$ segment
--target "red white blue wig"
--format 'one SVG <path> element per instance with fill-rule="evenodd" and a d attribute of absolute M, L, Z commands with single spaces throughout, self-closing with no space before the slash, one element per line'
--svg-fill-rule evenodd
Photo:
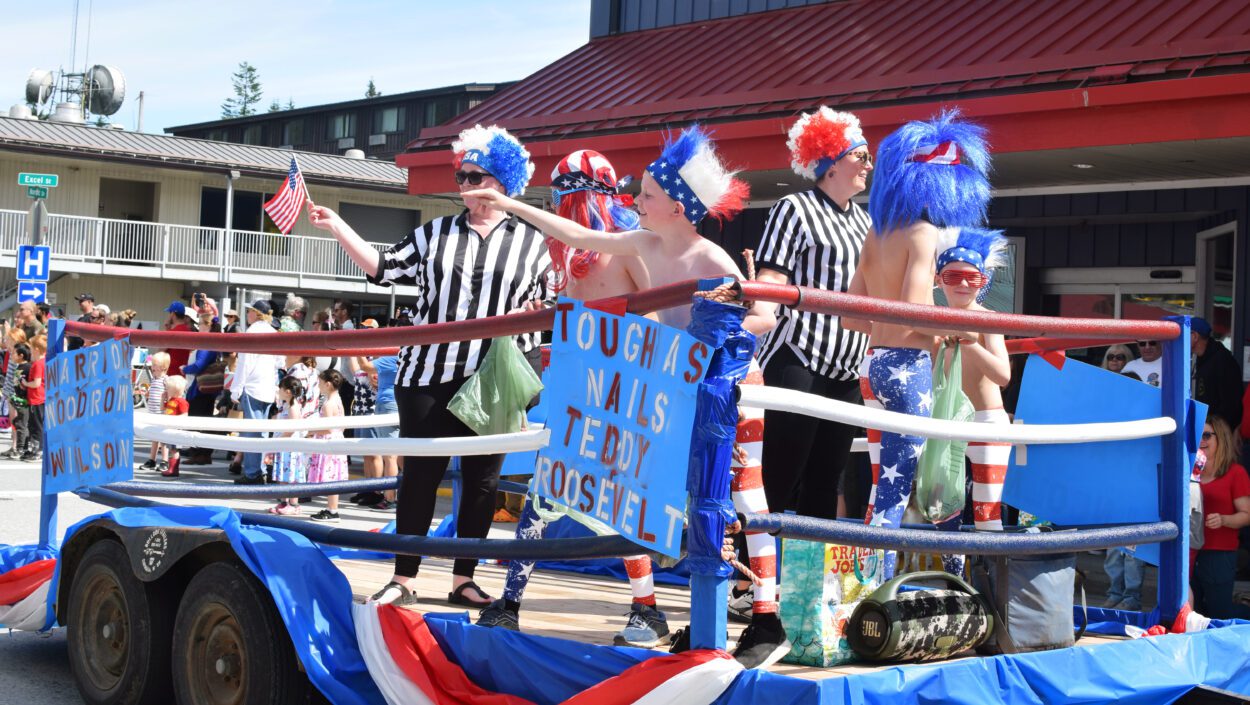
<path fill-rule="evenodd" d="M 618 192 L 631 181 L 628 176 L 619 181 L 611 163 L 599 152 L 591 150 L 577 150 L 560 161 L 552 172 L 552 200 L 560 216 L 592 229 L 607 232 L 619 232 L 636 229 L 639 224 L 637 213 L 629 208 L 633 199 Z M 546 241 L 556 276 L 555 291 L 564 291 L 570 278 L 579 279 L 587 275 L 599 256 L 599 252 L 572 248 L 549 236 Z"/>
<path fill-rule="evenodd" d="M 875 231 L 879 234 L 910 226 L 921 219 L 940 227 L 979 226 L 985 224 L 990 195 L 990 157 L 983 127 L 960 119 L 959 112 L 953 109 L 927 121 L 914 121 L 907 123 L 883 140 L 877 152 L 868 208 Z"/>
<path fill-rule="evenodd" d="M 457 169 L 464 163 L 473 163 L 489 173 L 503 185 L 507 195 L 516 197 L 523 193 L 536 169 L 530 159 L 530 154 L 519 141 L 503 128 L 494 125 L 484 128 L 480 124 L 461 132 L 451 147 L 455 155 L 453 163 Z"/>
<path fill-rule="evenodd" d="M 684 130 L 676 139 L 667 139 L 660 158 L 650 164 L 646 169 L 668 196 L 684 205 L 686 219 L 696 225 L 709 215 L 719 220 L 729 219 L 741 211 L 749 194 L 749 185 L 735 177 L 735 173 L 726 169 L 716 152 L 714 144 L 700 125 L 696 124 Z"/>
<path fill-rule="evenodd" d="M 969 263 L 988 278 L 978 294 L 977 301 L 983 300 L 991 285 L 994 270 L 1006 266 L 1008 243 L 1001 230 L 993 230 L 977 227 L 966 226 L 939 228 L 935 251 L 936 257 L 936 272 L 940 274 L 946 266 L 956 262 Z"/>
<path fill-rule="evenodd" d="M 833 164 L 856 148 L 867 145 L 859 120 L 855 115 L 845 112 L 836 112 L 822 105 L 815 113 L 803 113 L 790 130 L 787 145 L 791 155 L 791 165 L 796 174 L 812 180 L 819 180 Z"/>

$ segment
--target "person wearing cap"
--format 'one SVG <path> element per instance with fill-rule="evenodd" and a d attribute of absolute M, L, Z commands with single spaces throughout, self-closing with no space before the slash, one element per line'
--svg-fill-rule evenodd
<path fill-rule="evenodd" d="M 332 234 L 373 285 L 403 284 L 418 287 L 413 323 L 423 325 L 504 315 L 533 302 L 552 298 L 547 279 L 551 264 L 542 233 L 526 221 L 508 214 L 481 199 L 465 196 L 463 213 L 435 219 L 409 233 L 386 252 L 378 252 L 331 209 L 308 202 L 310 223 Z M 469 436 L 474 433 L 447 409 L 448 402 L 480 364 L 492 341 L 468 340 L 459 342 L 406 346 L 400 351 L 395 390 L 402 438 Z M 464 130 L 452 145 L 454 178 L 461 190 L 486 189 L 521 196 L 535 170 L 527 150 L 503 128 L 478 126 Z M 448 457 L 406 457 L 396 517 L 397 534 L 427 535 L 433 516 L 438 489 L 447 468 Z M 459 537 L 483 538 L 490 527 L 503 455 L 467 456 L 461 459 L 462 489 L 457 515 Z M 397 555 L 393 579 L 373 596 L 373 601 L 400 605 L 416 603 L 415 589 L 421 558 Z M 455 560 L 450 602 L 467 607 L 486 607 L 493 599 L 473 582 L 477 559 Z M 513 338 L 536 370 L 539 366 L 539 334 L 527 333 Z"/>
<path fill-rule="evenodd" d="M 811 188 L 781 198 L 770 210 L 756 253 L 759 281 L 846 292 L 859 261 L 871 221 L 865 209 L 851 200 L 867 188 L 867 179 L 873 169 L 872 156 L 857 116 L 822 106 L 813 113 L 801 115 L 790 130 L 788 142 L 793 172 L 811 182 Z M 766 417 L 763 451 L 764 486 L 769 508 L 776 512 L 794 510 L 803 515 L 832 519 L 839 515 L 839 490 L 853 511 L 863 506 L 866 482 L 856 482 L 850 449 L 858 427 L 795 413 L 768 411 Z M 858 369 L 867 347 L 867 335 L 843 327 L 838 316 L 803 312 L 774 304 L 779 324 L 761 339 L 759 356 L 767 385 L 805 392 L 853 404 L 860 404 Z"/>
<path fill-rule="evenodd" d="M 163 329 L 172 332 L 192 332 L 192 319 L 187 314 L 187 307 L 182 301 L 174 300 L 163 311 L 168 314 Z M 187 364 L 190 356 L 190 350 L 185 348 L 174 348 L 164 350 L 170 355 L 170 366 L 171 374 L 178 374 L 182 367 Z"/>
<path fill-rule="evenodd" d="M 275 355 L 243 352 L 238 354 L 236 366 L 229 388 L 232 397 L 237 403 L 245 419 L 266 419 L 275 400 L 278 380 L 278 371 L 283 359 Z M 272 308 L 268 301 L 258 300 L 246 307 L 247 334 L 262 334 L 275 332 L 271 324 Z M 261 465 L 262 453 L 244 453 L 242 476 L 235 480 L 235 484 L 256 485 L 266 483 Z M 243 433 L 242 437 L 261 438 L 262 433 Z"/>
<path fill-rule="evenodd" d="M 95 299 L 93 294 L 84 292 L 74 297 L 79 305 L 81 315 L 75 320 L 80 323 L 92 323 L 95 304 Z M 82 348 L 86 342 L 79 336 L 66 335 L 67 350 L 76 350 Z"/>
<path fill-rule="evenodd" d="M 223 332 L 228 333 L 240 333 L 240 319 L 237 310 L 232 308 L 227 310 L 224 314 Z"/>
<path fill-rule="evenodd" d="M 1191 347 L 1194 358 L 1192 388 L 1193 398 L 1208 405 L 1211 414 L 1219 415 L 1233 428 L 1239 428 L 1242 418 L 1242 371 L 1232 353 L 1218 340 L 1213 338 L 1211 324 L 1204 318 L 1191 318 Z"/>

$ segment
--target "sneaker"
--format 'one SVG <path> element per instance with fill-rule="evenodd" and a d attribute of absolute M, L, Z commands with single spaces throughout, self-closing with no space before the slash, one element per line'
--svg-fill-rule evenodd
<path fill-rule="evenodd" d="M 395 512 L 397 504 L 384 498 L 376 503 L 367 506 L 368 508 L 376 511 L 385 512 Z"/>
<path fill-rule="evenodd" d="M 788 653 L 791 647 L 778 616 L 774 614 L 765 615 L 761 614 L 748 625 L 739 638 L 733 656 L 746 668 L 765 668 L 775 663 Z"/>
<path fill-rule="evenodd" d="M 513 514 L 505 508 L 500 508 L 493 514 L 492 522 L 497 523 L 516 523 L 519 521 L 519 517 Z"/>
<path fill-rule="evenodd" d="M 15 449 L 10 449 L 10 450 L 0 454 L 0 458 L 15 460 L 19 459 L 23 453 Z"/>
<path fill-rule="evenodd" d="M 149 459 L 143 463 L 140 467 L 140 469 L 145 470 L 156 470 L 156 463 L 153 459 Z"/>
<path fill-rule="evenodd" d="M 369 506 L 378 503 L 384 499 L 384 495 L 378 492 L 365 492 L 353 496 L 350 500 L 353 503 L 360 505 Z"/>
<path fill-rule="evenodd" d="M 519 617 L 517 612 L 507 608 L 503 599 L 497 599 L 481 610 L 476 625 L 486 627 L 494 627 L 514 631 L 519 631 Z"/>
<path fill-rule="evenodd" d="M 284 502 L 270 509 L 271 513 L 282 516 L 296 516 L 301 514 L 301 510 L 299 505 L 294 505 Z"/>
<path fill-rule="evenodd" d="M 392 581 L 385 586 L 368 599 L 369 601 L 381 604 L 390 604 L 400 607 L 415 605 L 417 604 L 417 598 L 415 593 L 399 583 Z"/>
<path fill-rule="evenodd" d="M 242 474 L 242 464 L 237 462 L 232 462 L 228 467 L 228 472 L 233 475 L 238 475 Z"/>
<path fill-rule="evenodd" d="M 332 512 L 327 509 L 323 509 L 308 517 L 313 521 L 323 523 L 339 523 L 340 519 L 340 516 L 338 512 Z"/>
<path fill-rule="evenodd" d="M 653 605 L 647 605 L 639 603 L 633 603 L 626 626 L 619 633 L 614 636 L 614 644 L 618 646 L 632 646 L 640 648 L 653 648 L 659 645 L 661 638 L 670 634 L 665 614 Z"/>
<path fill-rule="evenodd" d="M 1124 611 L 1141 611 L 1142 607 L 1140 599 L 1130 597 L 1126 597 L 1114 606 L 1112 609 Z"/>
<path fill-rule="evenodd" d="M 43 454 L 36 452 L 28 451 L 20 457 L 20 461 L 25 462 L 37 462 L 41 460 Z"/>
<path fill-rule="evenodd" d="M 728 617 L 733 621 L 744 623 L 750 623 L 753 613 L 753 605 L 755 593 L 755 587 L 752 583 L 742 594 L 735 596 L 732 590 L 731 591 L 728 606 Z"/>
<path fill-rule="evenodd" d="M 163 473 L 169 470 L 169 464 L 164 461 L 160 461 L 154 466 L 153 470 L 159 473 Z"/>
<path fill-rule="evenodd" d="M 262 485 L 266 484 L 266 479 L 264 475 L 258 475 L 254 477 L 241 476 L 233 481 L 235 485 Z"/>
<path fill-rule="evenodd" d="M 669 652 L 675 654 L 684 652 L 690 650 L 690 631 L 688 626 L 680 628 L 670 636 L 670 645 Z"/>

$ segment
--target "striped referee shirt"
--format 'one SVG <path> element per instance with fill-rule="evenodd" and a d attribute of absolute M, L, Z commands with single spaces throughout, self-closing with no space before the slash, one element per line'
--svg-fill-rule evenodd
<path fill-rule="evenodd" d="M 504 219 L 485 239 L 467 224 L 467 210 L 457 216 L 440 217 L 424 224 L 380 256 L 376 276 L 369 277 L 370 283 L 414 285 L 420 289 L 415 305 L 414 326 L 504 315 L 529 300 L 551 298 L 548 279 L 551 263 L 542 233 L 514 215 Z M 413 387 L 453 381 L 472 374 L 490 345 L 489 339 L 440 344 L 407 346 L 400 349 L 396 386 Z M 516 336 L 522 353 L 537 347 L 541 338 L 538 332 Z"/>
<path fill-rule="evenodd" d="M 852 201 L 845 211 L 817 187 L 807 191 L 783 197 L 771 208 L 756 256 L 759 265 L 786 274 L 794 285 L 846 292 L 857 267 L 871 220 L 865 210 Z M 781 305 L 776 327 L 765 336 L 760 349 L 761 366 L 766 367 L 773 355 L 786 346 L 815 374 L 841 381 L 854 379 L 867 346 L 867 335 L 843 329 L 837 316 L 802 312 Z"/>

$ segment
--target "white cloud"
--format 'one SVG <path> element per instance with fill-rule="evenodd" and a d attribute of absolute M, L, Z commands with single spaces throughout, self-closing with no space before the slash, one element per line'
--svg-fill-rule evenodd
<path fill-rule="evenodd" d="M 495 82 L 521 79 L 588 41 L 590 0 L 411 2 L 395 0 L 271 0 L 265 1 L 221 0 L 206 4 L 150 0 L 80 0 L 77 67 L 87 61 L 120 67 L 127 81 L 127 103 L 113 119 L 134 130 L 138 110 L 137 93 L 145 92 L 144 130 L 156 133 L 169 126 L 218 119 L 222 102 L 232 95 L 230 77 L 242 60 L 257 67 L 264 90 L 264 107 L 273 99 L 302 106 L 361 98 L 371 76 L 382 93 L 395 93 L 469 82 Z M 10 5 L 0 32 L 0 112 L 24 100 L 23 89 L 30 69 L 69 67 L 73 0 L 44 0 L 19 12 Z M 88 56 L 87 15 L 90 4 L 92 16 Z"/>

